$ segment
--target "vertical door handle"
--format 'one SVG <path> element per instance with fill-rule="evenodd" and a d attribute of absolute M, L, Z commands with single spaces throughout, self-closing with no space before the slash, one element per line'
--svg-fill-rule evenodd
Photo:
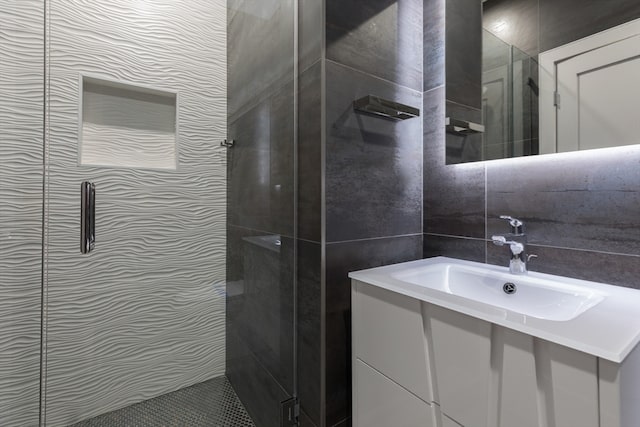
<path fill-rule="evenodd" d="M 81 248 L 80 246 L 81 253 L 86 254 L 92 251 L 95 245 L 95 184 L 86 181 L 81 184 Z"/>

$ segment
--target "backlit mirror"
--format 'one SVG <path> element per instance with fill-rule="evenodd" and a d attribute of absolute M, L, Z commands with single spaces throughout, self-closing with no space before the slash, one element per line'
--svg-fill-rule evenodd
<path fill-rule="evenodd" d="M 636 144 L 640 144 L 640 114 L 637 105 L 640 98 L 640 0 L 446 0 L 446 162 L 451 164 Z"/>

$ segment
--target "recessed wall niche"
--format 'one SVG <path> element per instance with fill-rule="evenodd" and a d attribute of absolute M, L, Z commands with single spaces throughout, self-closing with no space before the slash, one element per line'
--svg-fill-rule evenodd
<path fill-rule="evenodd" d="M 177 103 L 178 93 L 130 84 L 100 79 L 82 75 L 80 79 L 79 160 L 81 165 L 163 169 L 177 169 Z"/>

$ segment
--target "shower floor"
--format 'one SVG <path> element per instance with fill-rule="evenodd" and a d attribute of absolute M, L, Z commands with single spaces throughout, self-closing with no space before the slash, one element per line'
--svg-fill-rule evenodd
<path fill-rule="evenodd" d="M 84 421 L 74 424 L 73 427 L 172 427 L 176 426 L 195 427 L 255 427 L 255 426 L 226 377 L 222 376 L 211 380 L 182 389 Z"/>

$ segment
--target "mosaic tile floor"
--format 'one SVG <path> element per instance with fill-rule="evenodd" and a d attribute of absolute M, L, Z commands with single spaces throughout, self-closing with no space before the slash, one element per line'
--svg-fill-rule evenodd
<path fill-rule="evenodd" d="M 75 424 L 72 427 L 243 427 L 256 427 L 242 405 L 226 377 L 222 376 L 211 380 L 164 395 Z"/>

